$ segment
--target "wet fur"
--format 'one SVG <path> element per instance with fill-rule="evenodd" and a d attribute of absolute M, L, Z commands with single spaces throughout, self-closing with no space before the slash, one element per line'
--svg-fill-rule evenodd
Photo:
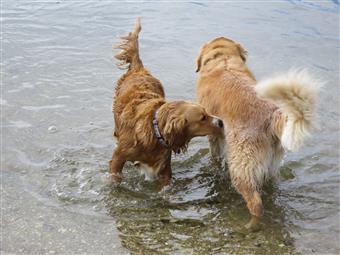
<path fill-rule="evenodd" d="M 139 18 L 134 29 L 129 35 L 122 37 L 122 43 L 115 47 L 123 50 L 115 56 L 120 61 L 119 68 L 127 68 L 127 72 L 117 81 L 115 88 L 112 109 L 114 116 L 115 126 L 114 135 L 117 140 L 117 145 L 113 153 L 110 163 L 110 169 L 114 181 L 120 180 L 123 167 L 126 161 L 139 162 L 141 166 L 145 166 L 154 175 L 158 178 L 163 186 L 167 184 L 171 177 L 171 168 L 170 163 L 172 151 L 185 151 L 191 138 L 203 135 L 212 134 L 217 130 L 222 131 L 213 122 L 214 118 L 206 114 L 204 108 L 196 104 L 184 101 L 177 101 L 169 102 L 165 100 L 163 88 L 159 80 L 152 76 L 149 71 L 145 69 L 139 56 L 138 37 L 141 28 Z M 168 147 L 166 147 L 157 140 L 152 123 L 154 114 L 159 108 L 158 121 L 158 126 Z M 199 121 L 202 116 L 206 116 L 206 121 Z"/>
<path fill-rule="evenodd" d="M 224 141 L 226 145 L 224 150 L 220 149 L 222 143 L 220 137 L 210 138 L 211 151 L 223 151 L 228 163 L 231 179 L 234 186 L 242 195 L 246 202 L 250 213 L 253 217 L 250 225 L 254 225 L 264 213 L 260 192 L 265 181 L 271 178 L 275 178 L 285 149 L 296 150 L 312 129 L 314 122 L 314 107 L 319 83 L 313 79 L 305 72 L 293 72 L 258 83 L 246 64 L 246 52 L 241 45 L 229 39 L 221 37 L 213 40 L 203 46 L 197 59 L 197 71 L 199 75 L 197 86 L 197 96 L 199 103 L 205 107 L 208 113 L 220 117 L 225 125 L 225 136 Z"/>

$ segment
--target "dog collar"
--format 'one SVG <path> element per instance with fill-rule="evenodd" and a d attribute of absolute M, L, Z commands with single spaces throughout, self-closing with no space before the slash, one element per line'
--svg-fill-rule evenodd
<path fill-rule="evenodd" d="M 153 121 L 152 121 L 156 137 L 161 144 L 165 147 L 167 148 L 171 148 L 170 147 L 166 142 L 161 134 L 158 124 L 158 120 L 157 119 L 159 111 L 159 107 L 155 112 L 154 114 Z"/>
<path fill-rule="evenodd" d="M 171 149 L 171 147 L 167 144 L 162 135 L 159 128 L 158 123 L 157 116 L 158 118 L 159 109 L 159 108 L 155 111 L 152 123 L 153 125 L 156 137 L 161 144 L 165 147 L 169 149 Z M 180 154 L 180 149 L 176 149 L 175 151 L 174 149 L 175 154 Z"/>

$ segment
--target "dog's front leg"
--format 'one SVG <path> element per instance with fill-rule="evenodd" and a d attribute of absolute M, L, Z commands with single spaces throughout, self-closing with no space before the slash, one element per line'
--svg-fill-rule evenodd
<path fill-rule="evenodd" d="M 119 147 L 119 144 L 118 146 L 114 151 L 112 157 L 112 158 L 109 162 L 110 171 L 111 175 L 112 181 L 116 182 L 120 182 L 122 178 L 122 172 L 124 164 L 125 164 L 126 160 Z"/>
<path fill-rule="evenodd" d="M 171 165 L 169 161 L 160 171 L 158 174 L 159 188 L 159 190 L 162 190 L 165 186 L 169 184 L 171 179 L 172 175 Z"/>
<path fill-rule="evenodd" d="M 208 138 L 210 146 L 210 151 L 211 155 L 213 158 L 222 161 L 225 156 L 225 136 L 222 134 L 221 134 L 217 136 L 209 135 Z"/>

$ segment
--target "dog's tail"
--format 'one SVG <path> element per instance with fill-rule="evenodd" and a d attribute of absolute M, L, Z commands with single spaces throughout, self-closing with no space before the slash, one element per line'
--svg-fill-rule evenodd
<path fill-rule="evenodd" d="M 318 91 L 322 84 L 317 80 L 313 78 L 304 70 L 300 71 L 291 71 L 286 74 L 268 79 L 257 84 L 256 89 L 259 96 L 274 101 L 279 107 L 279 111 L 274 114 L 274 120 L 272 125 L 275 135 L 279 137 L 284 148 L 293 151 L 298 149 L 302 144 L 306 136 L 308 136 L 315 126 L 315 110 L 316 98 Z"/>
<path fill-rule="evenodd" d="M 115 55 L 115 58 L 121 61 L 119 64 L 117 64 L 119 68 L 124 69 L 125 65 L 128 65 L 128 69 L 137 71 L 143 68 L 143 64 L 139 56 L 139 52 L 138 37 L 139 33 L 141 30 L 140 18 L 137 18 L 133 31 L 131 32 L 126 36 L 119 37 L 123 40 L 121 44 L 114 46 L 114 48 L 117 48 L 122 50 L 119 54 Z"/>

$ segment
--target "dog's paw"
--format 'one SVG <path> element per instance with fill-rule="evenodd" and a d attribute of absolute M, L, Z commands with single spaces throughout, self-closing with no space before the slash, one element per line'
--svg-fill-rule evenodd
<path fill-rule="evenodd" d="M 122 174 L 116 174 L 109 173 L 105 174 L 102 178 L 102 180 L 105 184 L 110 185 L 117 186 L 121 183 L 122 179 Z"/>
<path fill-rule="evenodd" d="M 250 232 L 256 232 L 260 230 L 261 228 L 260 222 L 260 218 L 257 217 L 252 215 L 252 217 L 250 221 L 245 225 L 245 229 Z"/>

